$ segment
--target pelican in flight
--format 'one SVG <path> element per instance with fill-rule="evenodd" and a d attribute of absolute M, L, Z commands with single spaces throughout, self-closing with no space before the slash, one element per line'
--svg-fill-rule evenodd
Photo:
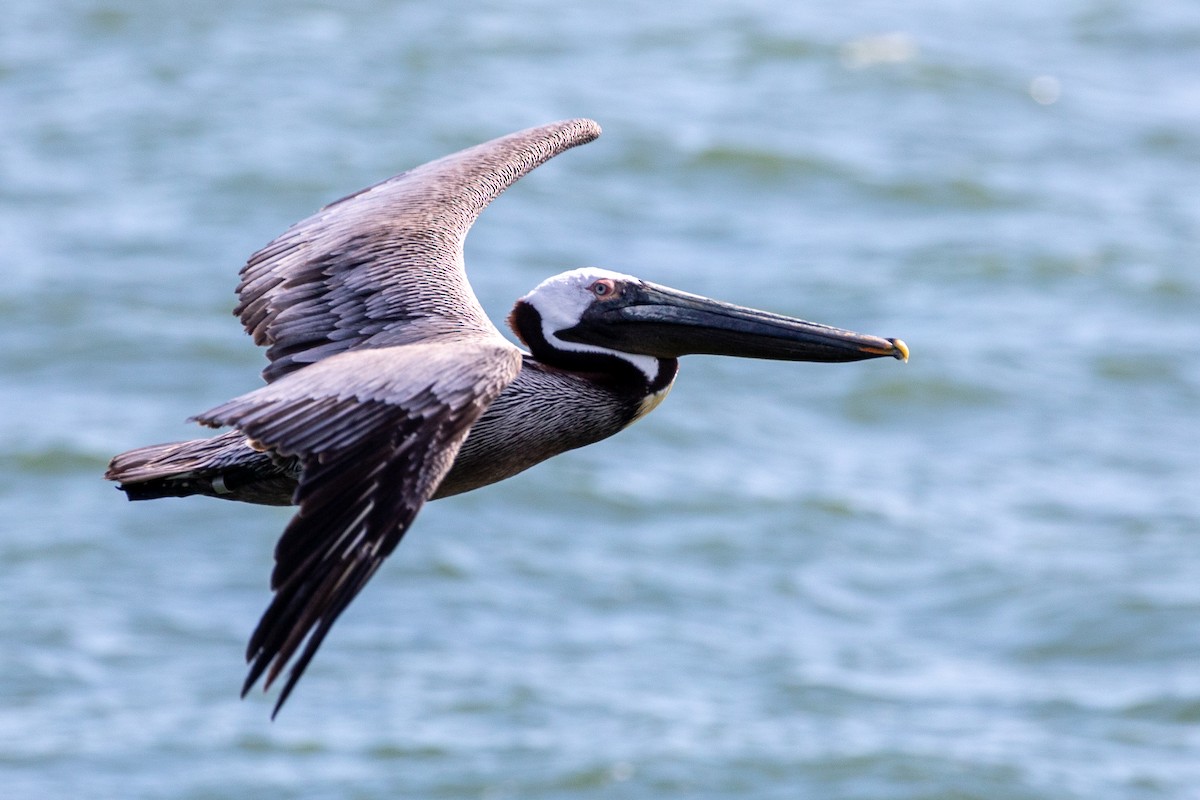
<path fill-rule="evenodd" d="M 132 500 L 201 495 L 254 503 L 299 506 L 276 546 L 271 601 L 249 641 L 244 695 L 265 674 L 264 691 L 291 665 L 272 715 L 277 714 L 336 620 L 401 540 L 424 503 L 504 480 L 550 457 L 612 436 L 655 408 L 673 385 L 680 355 L 711 354 L 790 361 L 843 362 L 888 356 L 907 361 L 906 344 L 712 300 L 603 269 L 579 268 L 549 278 L 516 302 L 507 322 L 526 350 L 509 342 L 489 321 L 467 281 L 463 255 L 464 238 L 482 210 L 514 182 L 552 157 L 598 137 L 601 128 L 591 120 L 577 118 L 517 132 L 425 164 L 334 202 L 297 224 L 252 256 L 241 271 L 235 313 L 256 343 L 267 348 L 266 385 L 195 416 L 197 423 L 232 429 L 207 439 L 143 447 L 115 456 L 106 474 Z"/>

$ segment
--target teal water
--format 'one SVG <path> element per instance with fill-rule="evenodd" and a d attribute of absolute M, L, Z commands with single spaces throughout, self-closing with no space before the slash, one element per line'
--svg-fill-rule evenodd
<path fill-rule="evenodd" d="M 1200 798 L 1200 192 L 1200 6 L 1163 0 L 1001 4 L 712 2 L 647 9 L 644 3 L 243 3 L 12 1 L 0 21 L 0 790 L 5 798 Z M 271 550 L 288 512 L 199 500 L 130 505 L 98 477 L 115 451 L 195 435 L 185 417 L 255 386 L 263 359 L 230 315 L 237 269 L 250 252 L 323 203 L 420 162 L 515 129 L 580 114 L 600 120 L 605 136 L 535 172 L 485 213 L 467 248 L 473 283 L 493 318 L 546 275 L 592 263 L 707 295 L 907 340 L 911 364 L 796 365 L 690 358 L 664 406 L 626 433 L 485 490 L 434 504 L 338 625 L 277 722 L 268 722 L 273 696 L 238 699 L 244 643 L 267 600 Z"/>

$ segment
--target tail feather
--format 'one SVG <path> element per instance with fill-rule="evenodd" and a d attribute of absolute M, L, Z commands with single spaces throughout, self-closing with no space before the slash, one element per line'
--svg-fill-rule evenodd
<path fill-rule="evenodd" d="M 104 477 L 117 483 L 130 501 L 198 495 L 273 505 L 289 505 L 296 485 L 297 467 L 289 461 L 281 461 L 268 453 L 253 449 L 244 435 L 235 430 L 207 439 L 146 446 L 117 455 L 111 461 Z"/>

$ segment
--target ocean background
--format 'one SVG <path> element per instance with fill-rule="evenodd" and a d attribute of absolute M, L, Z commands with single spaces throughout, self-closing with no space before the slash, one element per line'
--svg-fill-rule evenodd
<path fill-rule="evenodd" d="M 502 2 L 214 2 L 7 0 L 0 24 L 0 788 L 4 798 L 488 798 L 1196 799 L 1200 786 L 1200 4 L 1167 0 L 812 2 L 702 0 L 694 4 Z M 186 417 L 257 386 L 264 359 L 231 315 L 238 269 L 251 252 L 326 202 L 427 160 L 515 130 L 575 115 L 597 118 L 605 135 L 533 172 L 485 213 L 467 245 L 472 282 L 494 320 L 547 275 L 593 264 L 709 296 L 908 341 L 912 360 L 824 366 L 688 357 L 669 400 L 629 431 L 484 490 L 433 504 L 339 623 L 276 722 L 268 720 L 275 694 L 239 698 L 245 642 L 267 601 L 272 549 L 290 511 L 194 499 L 131 504 L 100 477 L 111 454 L 136 446 L 203 435 Z"/>

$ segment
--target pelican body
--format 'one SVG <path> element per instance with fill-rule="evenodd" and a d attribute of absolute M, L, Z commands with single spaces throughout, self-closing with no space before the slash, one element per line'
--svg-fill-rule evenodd
<path fill-rule="evenodd" d="M 300 506 L 278 541 L 271 583 L 273 598 L 249 641 L 243 695 L 265 674 L 265 689 L 291 664 L 274 711 L 278 712 L 335 621 L 398 543 L 424 503 L 506 479 L 550 457 L 610 437 L 655 408 L 671 388 L 683 354 L 710 354 L 792 361 L 843 362 L 887 356 L 907 360 L 905 344 L 716 301 L 598 268 L 577 269 L 549 278 L 516 302 L 507 322 L 526 350 L 511 344 L 486 317 L 467 281 L 462 246 L 474 219 L 507 187 L 551 157 L 600 135 L 597 123 L 579 118 L 521 131 L 433 161 L 335 202 L 295 225 L 251 257 L 241 272 L 236 313 L 257 344 L 267 347 L 266 385 L 193 417 L 206 426 L 232 428 L 211 438 L 139 448 L 114 457 L 106 474 L 132 500 L 196 494 L 254 503 Z"/>

